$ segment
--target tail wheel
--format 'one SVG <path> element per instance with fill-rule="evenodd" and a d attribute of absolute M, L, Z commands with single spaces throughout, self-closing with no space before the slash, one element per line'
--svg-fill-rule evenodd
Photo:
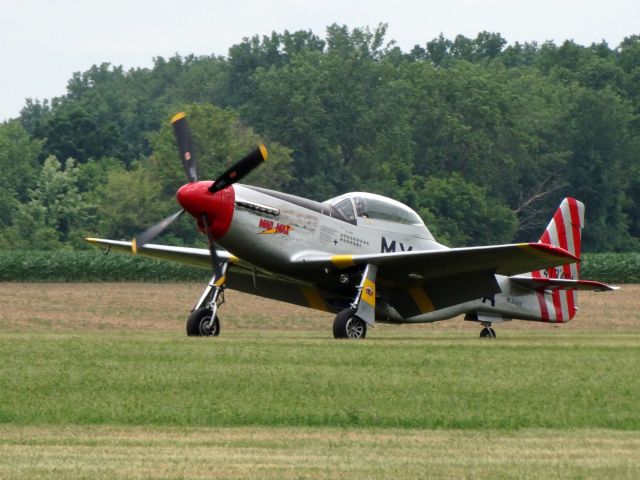
<path fill-rule="evenodd" d="M 481 330 L 480 334 L 480 338 L 496 338 L 496 333 L 494 329 L 490 327 L 486 327 Z"/>
<path fill-rule="evenodd" d="M 187 336 L 218 336 L 220 332 L 220 323 L 218 317 L 216 316 L 212 325 L 210 325 L 212 311 L 203 307 L 193 311 L 187 320 L 186 326 Z"/>
<path fill-rule="evenodd" d="M 355 309 L 349 308 L 340 312 L 336 317 L 333 324 L 333 330 L 334 338 L 357 339 L 362 339 L 366 338 L 367 326 L 366 322 L 359 317 L 355 315 Z"/>

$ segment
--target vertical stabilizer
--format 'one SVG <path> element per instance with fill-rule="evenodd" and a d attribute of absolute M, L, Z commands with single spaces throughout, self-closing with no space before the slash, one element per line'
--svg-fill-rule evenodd
<path fill-rule="evenodd" d="M 581 252 L 581 236 L 584 225 L 584 216 L 585 208 L 583 203 L 573 198 L 565 198 L 559 207 L 538 242 L 560 247 L 580 258 Z M 577 312 L 577 292 L 573 289 L 562 289 L 549 287 L 537 291 L 536 294 L 540 305 L 542 320 L 552 322 L 561 323 L 571 320 Z M 542 270 L 531 272 L 532 278 L 542 278 L 574 280 L 579 279 L 579 263 L 572 263 L 567 265 L 552 267 Z"/>

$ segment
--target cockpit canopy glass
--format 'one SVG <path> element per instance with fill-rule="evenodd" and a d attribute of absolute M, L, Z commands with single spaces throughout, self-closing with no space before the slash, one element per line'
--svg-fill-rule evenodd
<path fill-rule="evenodd" d="M 341 196 L 327 201 L 330 204 L 346 219 L 351 220 L 354 206 L 357 217 L 368 218 L 409 225 L 425 225 L 417 213 L 405 205 L 394 200 L 378 195 L 367 193 L 354 193 Z"/>

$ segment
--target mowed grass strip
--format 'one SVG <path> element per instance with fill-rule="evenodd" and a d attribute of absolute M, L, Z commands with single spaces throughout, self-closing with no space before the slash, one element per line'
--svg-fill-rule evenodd
<path fill-rule="evenodd" d="M 331 316 L 230 292 L 224 310 L 223 335 L 215 340 L 184 337 L 185 306 L 201 286 L 138 284 L 73 285 L 0 283 L 0 478 L 514 478 L 640 478 L 640 438 L 638 426 L 640 323 L 636 306 L 639 286 L 628 286 L 612 295 L 584 294 L 579 319 L 561 327 L 517 321 L 498 326 L 499 339 L 487 342 L 477 339 L 478 326 L 457 319 L 432 325 L 398 327 L 381 325 L 363 343 L 331 340 Z"/>
<path fill-rule="evenodd" d="M 7 332 L 0 339 L 0 422 L 17 425 L 62 424 L 105 424 L 227 427 L 232 426 L 298 426 L 510 430 L 526 428 L 576 429 L 581 428 L 640 430 L 640 333 L 613 333 L 511 332 L 492 342 L 445 332 L 417 338 L 395 336 L 391 328 L 364 342 L 336 341 L 316 332 L 232 331 L 216 339 L 186 337 L 163 332 L 143 333 L 90 331 L 83 333 Z"/>
<path fill-rule="evenodd" d="M 451 430 L 395 430 L 361 429 L 357 430 L 298 428 L 161 428 L 101 426 L 95 427 L 19 427 L 0 426 L 0 477 L 4 479 L 83 478 L 237 478 L 290 479 L 339 478 L 352 479 L 377 478 L 471 478 L 484 479 L 507 478 L 601 478 L 636 479 L 640 474 L 640 437 L 634 432 L 589 429 L 564 431 L 529 429 L 516 432 Z"/>

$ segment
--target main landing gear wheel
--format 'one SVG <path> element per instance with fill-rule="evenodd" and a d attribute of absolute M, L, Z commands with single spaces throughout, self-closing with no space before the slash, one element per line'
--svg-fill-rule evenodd
<path fill-rule="evenodd" d="M 486 327 L 481 330 L 480 334 L 480 338 L 496 338 L 496 333 L 494 329 L 490 327 Z"/>
<path fill-rule="evenodd" d="M 220 323 L 218 317 L 216 316 L 212 325 L 209 326 L 212 312 L 207 308 L 202 307 L 193 311 L 188 318 L 186 325 L 187 335 L 190 336 L 218 336 L 220 332 Z"/>
<path fill-rule="evenodd" d="M 366 336 L 367 326 L 366 322 L 359 317 L 355 315 L 355 309 L 350 308 L 340 311 L 335 318 L 333 325 L 333 330 L 334 338 L 357 339 L 364 339 Z"/>

